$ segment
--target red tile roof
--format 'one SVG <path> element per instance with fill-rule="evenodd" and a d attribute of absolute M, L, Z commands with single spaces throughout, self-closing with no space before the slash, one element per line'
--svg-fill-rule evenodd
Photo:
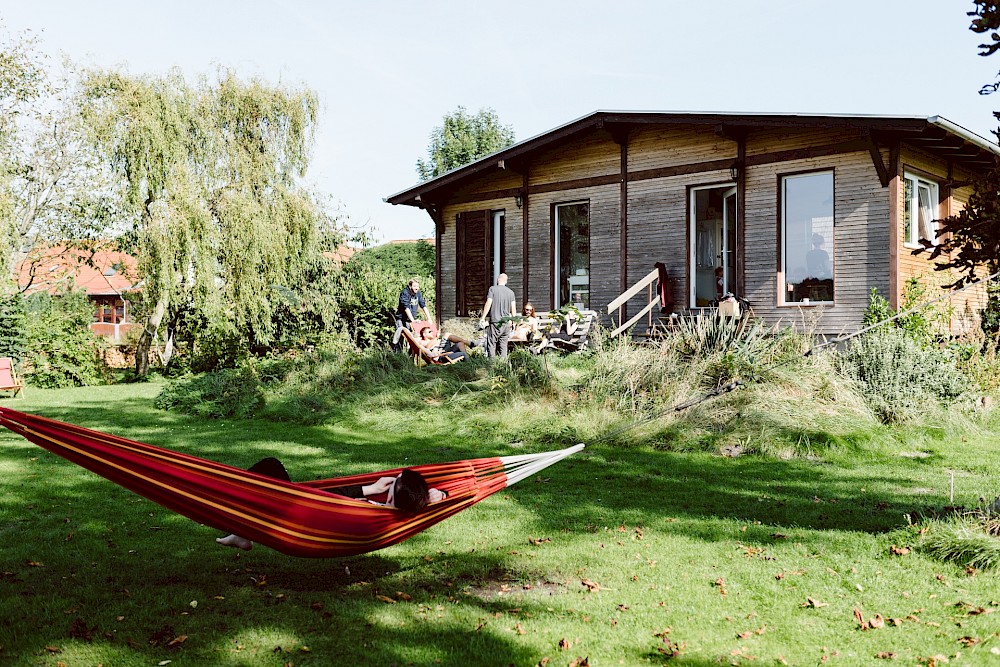
<path fill-rule="evenodd" d="M 93 250 L 63 245 L 57 245 L 31 251 L 27 257 L 19 263 L 16 271 L 19 288 L 29 293 L 43 291 L 53 293 L 75 288 L 85 290 L 88 295 L 115 295 L 135 289 L 139 281 L 136 258 L 119 251 L 105 249 Z"/>

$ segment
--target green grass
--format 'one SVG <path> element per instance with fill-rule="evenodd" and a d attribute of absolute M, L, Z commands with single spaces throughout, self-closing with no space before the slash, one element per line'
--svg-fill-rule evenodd
<path fill-rule="evenodd" d="M 940 427 L 884 427 L 869 419 L 818 416 L 816 425 L 752 412 L 753 386 L 679 420 L 643 426 L 635 440 L 623 436 L 589 449 L 398 546 L 363 556 L 337 560 L 297 560 L 260 547 L 246 554 L 214 545 L 215 532 L 166 511 L 6 432 L 0 436 L 0 665 L 251 665 L 537 665 L 567 665 L 582 656 L 592 665 L 871 665 L 882 652 L 896 653 L 895 665 L 946 655 L 956 665 L 987 665 L 1000 663 L 1000 570 L 967 571 L 963 563 L 941 560 L 923 547 L 922 520 L 949 504 L 971 507 L 1000 493 L 1000 451 L 990 424 L 945 420 Z M 5 405 L 245 467 L 266 454 L 281 457 L 295 478 L 308 479 L 414 463 L 543 450 L 596 439 L 613 424 L 613 415 L 590 404 L 577 407 L 567 395 L 538 402 L 519 396 L 491 399 L 484 367 L 407 372 L 410 392 L 396 385 L 347 400 L 325 425 L 303 426 L 270 420 L 207 420 L 156 410 L 157 384 L 27 392 L 27 397 Z M 795 445 L 793 455 L 718 457 L 713 447 L 729 438 L 770 439 L 771 434 Z M 746 431 L 711 429 L 712 414 L 724 420 L 746 415 Z M 885 628 L 861 630 L 853 610 L 886 618 Z M 685 425 L 702 429 L 707 451 L 679 438 Z M 561 371 L 582 378 L 574 360 Z"/>

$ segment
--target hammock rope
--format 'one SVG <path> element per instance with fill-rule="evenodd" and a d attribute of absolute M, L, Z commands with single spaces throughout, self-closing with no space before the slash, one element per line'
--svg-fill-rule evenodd
<path fill-rule="evenodd" d="M 397 544 L 584 448 L 583 444 L 552 452 L 411 466 L 425 477 L 429 485 L 449 493 L 447 498 L 415 513 L 334 494 L 329 490 L 353 484 L 369 484 L 381 477 L 398 475 L 400 468 L 372 473 L 297 483 L 283 481 L 205 459 L 54 420 L 0 407 L 0 424 L 36 444 L 170 510 L 211 527 L 236 534 L 291 556 L 324 558 L 356 555 Z"/>

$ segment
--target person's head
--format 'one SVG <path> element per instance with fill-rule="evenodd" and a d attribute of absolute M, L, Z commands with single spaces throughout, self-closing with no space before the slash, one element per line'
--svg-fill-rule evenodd
<path fill-rule="evenodd" d="M 529 302 L 524 305 L 523 310 L 523 315 L 527 317 L 534 317 L 536 313 L 535 314 L 535 309 L 532 303 Z"/>
<path fill-rule="evenodd" d="M 500 285 L 506 285 L 508 281 L 508 277 L 506 273 L 500 273 L 497 279 L 497 284 Z"/>
<path fill-rule="evenodd" d="M 408 283 L 410 290 L 415 293 L 418 292 L 420 287 L 419 282 L 416 278 L 411 278 Z"/>
<path fill-rule="evenodd" d="M 429 488 L 427 482 L 421 474 L 411 469 L 405 469 L 397 476 L 394 484 L 389 490 L 386 504 L 407 511 L 417 511 L 426 507 L 429 502 Z"/>
<path fill-rule="evenodd" d="M 432 327 L 426 325 L 420 329 L 419 334 L 422 340 L 427 340 L 433 338 L 434 332 Z"/>
<path fill-rule="evenodd" d="M 815 248 L 820 248 L 824 245 L 825 241 L 824 237 L 818 233 L 814 233 L 812 236 L 812 243 Z"/>

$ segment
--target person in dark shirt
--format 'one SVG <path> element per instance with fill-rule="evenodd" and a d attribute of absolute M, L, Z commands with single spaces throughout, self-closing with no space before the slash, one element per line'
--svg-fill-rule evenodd
<path fill-rule="evenodd" d="M 409 323 L 419 319 L 418 312 L 422 310 L 427 321 L 433 321 L 424 297 L 420 290 L 419 280 L 412 278 L 400 294 L 395 315 L 396 329 L 408 327 Z"/>
<path fill-rule="evenodd" d="M 350 485 L 328 489 L 329 492 L 351 498 L 364 499 L 375 496 L 386 495 L 386 501 L 381 503 L 370 502 L 409 511 L 419 511 L 430 503 L 439 501 L 447 497 L 447 493 L 434 488 L 429 488 L 426 481 L 420 473 L 410 469 L 404 469 L 398 475 L 381 477 L 377 481 L 367 485 Z M 273 457 L 266 457 L 252 466 L 248 471 L 285 481 L 291 481 L 290 477 L 281 461 Z M 253 541 L 235 534 L 231 534 L 215 540 L 220 545 L 249 550 L 253 547 Z"/>

